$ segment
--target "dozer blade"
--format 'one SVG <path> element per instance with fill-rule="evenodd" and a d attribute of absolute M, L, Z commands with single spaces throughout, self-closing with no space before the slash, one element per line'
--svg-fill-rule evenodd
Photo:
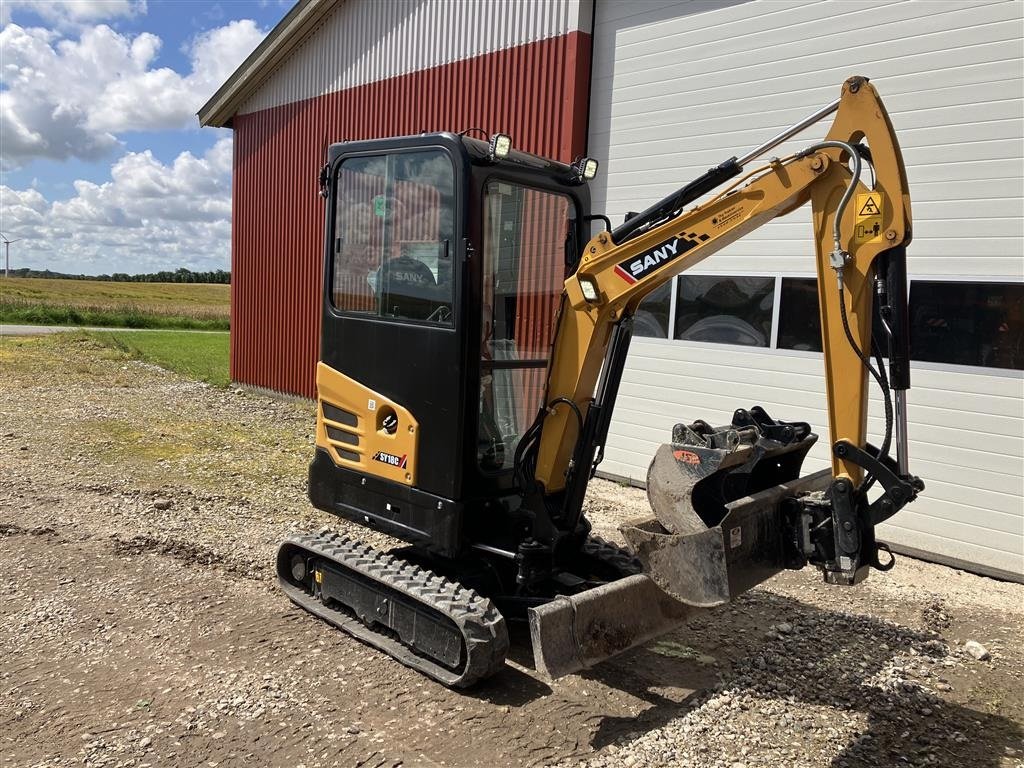
<path fill-rule="evenodd" d="M 694 613 L 694 609 L 675 600 L 664 592 L 646 575 L 634 575 L 570 596 L 561 596 L 546 604 L 529 609 L 530 632 L 536 670 L 550 678 L 556 678 L 585 669 L 670 631 Z"/>

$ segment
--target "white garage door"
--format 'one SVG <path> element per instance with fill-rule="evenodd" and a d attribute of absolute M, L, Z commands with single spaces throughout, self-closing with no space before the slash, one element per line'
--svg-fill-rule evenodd
<path fill-rule="evenodd" d="M 628 210 L 640 210 L 725 159 L 740 154 L 838 96 L 841 83 L 853 73 L 869 76 L 885 100 L 905 154 L 913 200 L 915 235 L 909 251 L 914 358 L 910 399 L 911 468 L 927 483 L 926 494 L 882 528 L 883 537 L 901 548 L 982 571 L 1021 578 L 1024 573 L 1024 316 L 1024 50 L 1021 2 L 900 2 L 773 0 L 600 3 L 596 7 L 589 154 L 604 161 L 595 190 L 595 212 L 605 211 L 617 222 Z M 668 440 L 672 423 L 700 418 L 726 424 L 734 408 L 761 404 L 777 418 L 809 421 L 822 437 L 806 468 L 825 467 L 828 446 L 820 342 L 815 338 L 814 255 L 808 208 L 768 225 L 713 257 L 649 300 L 637 321 L 644 335 L 633 342 L 602 471 L 640 482 L 656 446 Z M 775 151 L 781 156 L 824 135 L 824 124 Z M 870 428 L 876 440 L 884 427 L 876 392 Z"/>

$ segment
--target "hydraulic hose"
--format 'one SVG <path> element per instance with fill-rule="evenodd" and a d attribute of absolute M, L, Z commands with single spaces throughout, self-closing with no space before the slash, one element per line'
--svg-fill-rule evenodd
<path fill-rule="evenodd" d="M 841 294 L 843 284 L 842 269 L 851 256 L 842 248 L 841 237 L 841 223 L 844 212 L 853 195 L 861 174 L 862 164 L 860 154 L 854 146 L 846 142 L 835 140 L 827 140 L 813 145 L 802 152 L 799 156 L 805 156 L 821 149 L 836 148 L 844 150 L 854 161 L 854 165 L 850 182 L 841 198 L 834 217 L 833 230 L 834 250 L 831 257 L 831 266 L 836 270 Z"/>

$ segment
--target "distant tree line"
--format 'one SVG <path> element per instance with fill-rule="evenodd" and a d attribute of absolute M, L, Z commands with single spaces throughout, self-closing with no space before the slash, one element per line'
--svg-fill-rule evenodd
<path fill-rule="evenodd" d="M 91 280 L 121 282 L 199 283 L 230 284 L 230 272 L 223 270 L 196 272 L 183 268 L 172 271 L 163 271 L 152 273 L 130 275 L 126 273 L 101 274 L 101 275 L 68 274 L 56 272 L 49 270 L 37 270 L 25 268 L 11 270 L 11 276 L 34 278 Z"/>

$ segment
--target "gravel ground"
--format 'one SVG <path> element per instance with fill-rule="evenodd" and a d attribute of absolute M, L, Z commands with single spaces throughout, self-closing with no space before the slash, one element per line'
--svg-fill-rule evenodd
<path fill-rule="evenodd" d="M 82 336 L 0 339 L 0 467 L 0 660 L 0 766 L 90 765 L 587 766 L 1024 766 L 1024 588 L 901 557 L 895 570 L 850 591 L 825 587 L 811 571 L 783 574 L 728 606 L 704 613 L 657 641 L 581 675 L 547 684 L 529 668 L 527 641 L 518 629 L 506 671 L 468 693 L 450 692 L 293 608 L 276 589 L 271 566 L 276 544 L 288 531 L 348 526 L 309 507 L 303 492 L 313 426 L 311 406 L 209 387 L 133 361 Z M 587 501 L 597 532 L 614 537 L 618 523 L 645 511 L 643 493 L 596 481 Z M 386 537 L 359 530 L 375 546 L 389 547 Z"/>

